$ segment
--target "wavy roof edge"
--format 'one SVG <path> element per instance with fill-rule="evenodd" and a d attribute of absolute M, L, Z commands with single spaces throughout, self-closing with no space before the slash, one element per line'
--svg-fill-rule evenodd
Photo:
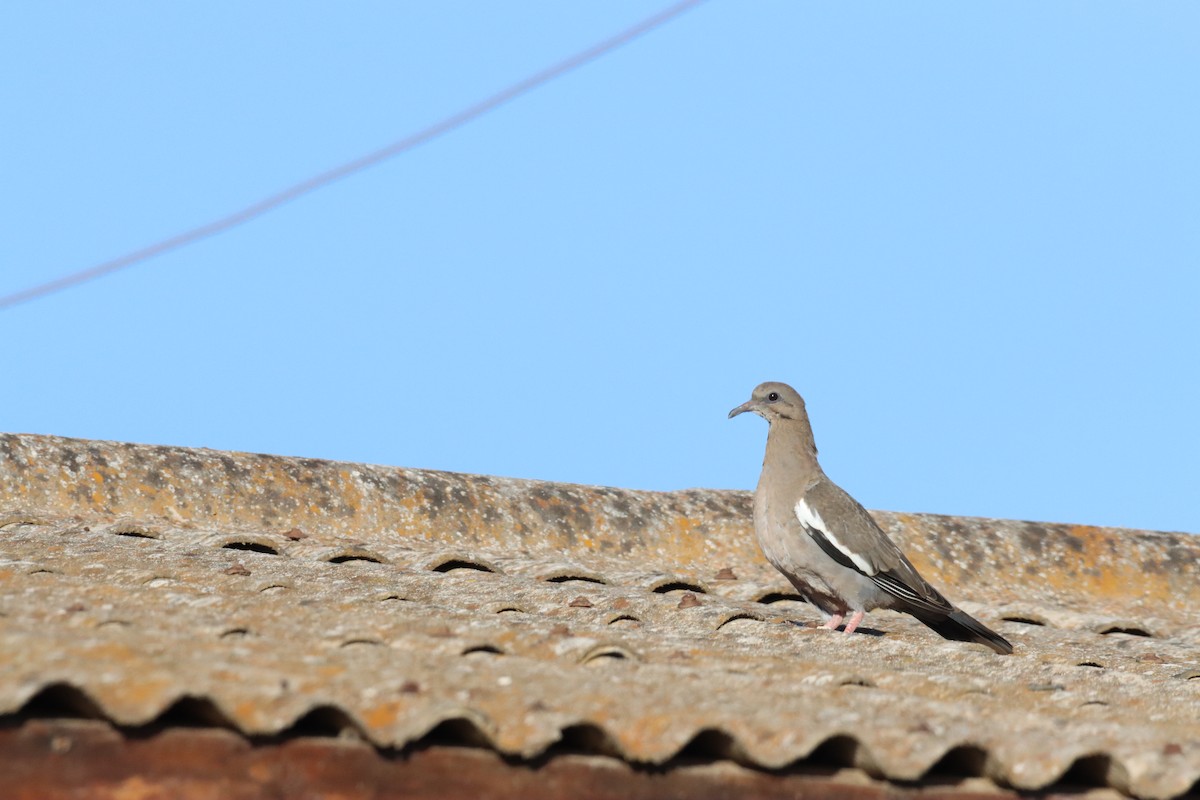
<path fill-rule="evenodd" d="M 136 525 L 162 523 L 211 529 L 279 531 L 320 529 L 368 547 L 372 541 L 410 536 L 487 554 L 561 552 L 586 565 L 590 556 L 689 566 L 762 565 L 762 559 L 752 533 L 749 492 L 706 489 L 654 492 L 301 458 L 22 434 L 0 434 L 0 496 L 6 498 L 6 519 L 71 516 L 81 521 L 125 519 Z M 930 579 L 957 587 L 956 596 L 982 602 L 1036 602 L 1071 607 L 1186 616 L 1200 604 L 1200 537 L 1183 534 L 1064 524 L 888 512 L 872 512 Z"/>
<path fill-rule="evenodd" d="M 823 775 L 878 782 L 884 792 L 863 791 L 859 797 L 893 796 L 896 786 L 916 787 L 923 785 L 979 793 L 1035 792 L 1044 797 L 1060 792 L 1076 796 L 1081 790 L 1108 789 L 1147 800 L 1192 797 L 1200 787 L 1200 772 L 1185 767 L 1145 774 L 1135 755 L 1127 763 L 1123 756 L 1081 746 L 1066 746 L 1048 769 L 1030 771 L 1017 764 L 1008 764 L 995 752 L 971 739 L 945 746 L 919 770 L 900 778 L 877 762 L 868 743 L 855 735 L 834 733 L 815 738 L 804 754 L 781 763 L 766 763 L 754 757 L 736 733 L 717 726 L 699 728 L 658 758 L 648 760 L 626 752 L 618 738 L 602 724 L 584 721 L 562 727 L 556 739 L 529 753 L 507 751 L 471 714 L 447 712 L 424 719 L 400 747 L 372 742 L 361 719 L 332 703 L 314 704 L 286 726 L 267 732 L 247 733 L 206 696 L 183 695 L 142 725 L 124 725 L 114 721 L 88 693 L 63 681 L 45 687 L 28 699 L 18 713 L 1 718 L 0 729 L 36 728 L 38 724 L 54 726 L 98 724 L 127 742 L 143 741 L 168 731 L 217 732 L 229 734 L 249 745 L 261 747 L 300 741 L 365 745 L 389 759 L 406 758 L 432 747 L 445 746 L 483 751 L 539 769 L 565 756 L 596 757 L 667 775 L 689 766 L 726 764 L 766 776 Z M 112 757 L 110 747 L 102 756 Z"/>

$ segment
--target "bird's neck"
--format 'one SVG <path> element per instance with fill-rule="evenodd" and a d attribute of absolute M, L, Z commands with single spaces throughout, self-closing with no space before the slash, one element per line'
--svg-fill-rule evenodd
<path fill-rule="evenodd" d="M 768 470 L 778 470 L 787 475 L 806 484 L 814 480 L 822 473 L 817 458 L 817 451 L 809 423 L 805 417 L 800 419 L 778 419 L 771 424 L 767 439 L 763 475 L 765 479 Z"/>

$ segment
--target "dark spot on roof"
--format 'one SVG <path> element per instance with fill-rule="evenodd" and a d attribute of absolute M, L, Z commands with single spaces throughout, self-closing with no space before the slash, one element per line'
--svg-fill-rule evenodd
<path fill-rule="evenodd" d="M 112 530 L 115 535 L 133 538 L 151 539 L 155 539 L 159 538 L 157 534 L 153 533 L 147 529 L 141 528 L 134 528 L 129 527 Z"/>
<path fill-rule="evenodd" d="M 416 747 L 443 746 L 454 746 L 493 749 L 494 745 L 489 738 L 476 723 L 466 717 L 458 717 L 443 721 L 434 727 L 419 740 Z"/>
<path fill-rule="evenodd" d="M 756 602 L 766 605 L 770 605 L 780 602 L 791 601 L 804 603 L 807 602 L 805 598 L 798 594 L 790 592 L 769 592 L 759 598 Z"/>
<path fill-rule="evenodd" d="M 582 582 L 603 585 L 607 585 L 607 581 L 600 578 L 589 575 L 574 573 L 564 573 L 545 578 L 547 582 L 555 583 L 578 582 Z"/>
<path fill-rule="evenodd" d="M 941 776 L 956 778 L 968 777 L 973 778 L 986 776 L 988 756 L 987 751 L 980 747 L 972 744 L 963 744 L 951 748 L 945 752 L 941 758 L 929 768 L 923 777 L 925 781 Z"/>
<path fill-rule="evenodd" d="M 1082 553 L 1084 550 L 1084 544 L 1080 537 L 1064 532 L 1061 538 L 1069 548 L 1077 553 Z"/>
<path fill-rule="evenodd" d="M 488 644 L 482 644 L 469 647 L 462 651 L 461 655 L 466 656 L 475 654 L 494 655 L 503 655 L 504 651 L 500 648 L 496 646 Z"/>
<path fill-rule="evenodd" d="M 218 708 L 213 701 L 207 698 L 188 695 L 180 698 L 156 717 L 148 727 L 155 729 L 178 728 L 223 728 L 232 730 L 237 729 L 233 721 Z"/>
<path fill-rule="evenodd" d="M 379 639 L 371 637 L 359 637 L 345 640 L 338 647 L 345 648 L 357 646 L 377 647 L 384 646 L 384 642 Z"/>
<path fill-rule="evenodd" d="M 1101 753 L 1078 757 L 1055 784 L 1065 787 L 1079 786 L 1086 787 L 1110 787 L 1109 775 L 1113 768 L 1113 762 L 1110 756 Z"/>
<path fill-rule="evenodd" d="M 717 625 L 716 630 L 720 630 L 731 623 L 741 621 L 747 621 L 762 622 L 763 618 L 754 614 L 743 612 L 739 612 L 728 617 Z"/>
<path fill-rule="evenodd" d="M 699 731 L 671 758 L 671 763 L 682 765 L 689 763 L 708 763 L 721 760 L 737 760 L 737 754 L 740 749 L 732 736 L 724 731 L 713 728 L 706 728 Z"/>
<path fill-rule="evenodd" d="M 432 572 L 447 573 L 456 570 L 469 570 L 495 574 L 496 570 L 485 562 L 463 558 L 451 558 L 430 568 Z"/>
<path fill-rule="evenodd" d="M 326 559 L 329 563 L 336 564 L 343 564 L 355 562 L 364 562 L 380 564 L 385 563 L 382 557 L 372 554 L 360 551 L 347 553 Z"/>
<path fill-rule="evenodd" d="M 44 719 L 49 718 L 99 719 L 105 718 L 99 706 L 87 693 L 67 683 L 54 683 L 45 687 L 30 698 L 20 709 L 19 715 L 23 717 Z"/>
<path fill-rule="evenodd" d="M 1042 557 L 1044 550 L 1044 542 L 1046 534 L 1045 530 L 1039 526 L 1031 525 L 1022 526 L 1018 531 L 1018 535 L 1022 545 L 1026 550 L 1035 556 Z"/>
<path fill-rule="evenodd" d="M 297 737 L 349 738 L 366 739 L 365 733 L 360 725 L 342 709 L 329 705 L 319 705 L 297 718 L 281 735 L 288 738 Z"/>
<path fill-rule="evenodd" d="M 700 594 L 707 594 L 706 590 L 700 585 L 683 580 L 673 579 L 654 586 L 652 590 L 655 593 L 664 594 L 676 591 L 692 592 Z"/>
<path fill-rule="evenodd" d="M 622 752 L 615 739 L 601 727 L 593 723 L 584 722 L 562 728 L 559 741 L 550 747 L 545 755 L 550 756 L 572 754 L 605 756 L 615 758 L 622 758 Z"/>
<path fill-rule="evenodd" d="M 620 644 L 602 644 L 591 649 L 581 658 L 580 663 L 585 665 L 603 661 L 614 661 L 637 660 L 637 654 Z"/>
<path fill-rule="evenodd" d="M 279 550 L 261 543 L 250 541 L 234 541 L 222 545 L 222 549 L 227 549 L 245 551 L 271 555 L 279 555 Z"/>
<path fill-rule="evenodd" d="M 1141 637 L 1151 637 L 1154 635 L 1147 630 L 1139 627 L 1123 625 L 1112 625 L 1105 627 L 1098 632 L 1102 635 L 1117 634 L 1124 634 Z"/>
<path fill-rule="evenodd" d="M 855 766 L 857 755 L 860 745 L 854 738 L 844 735 L 837 735 L 827 739 L 817 747 L 806 757 L 801 762 L 807 767 L 845 768 Z"/>

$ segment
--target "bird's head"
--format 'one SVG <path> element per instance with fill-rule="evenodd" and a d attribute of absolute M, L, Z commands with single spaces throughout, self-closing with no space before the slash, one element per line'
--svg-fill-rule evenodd
<path fill-rule="evenodd" d="M 770 423 L 778 419 L 807 419 L 804 401 L 798 392 L 788 385 L 780 382 L 764 382 L 753 390 L 750 400 L 729 411 L 729 418 L 748 411 L 759 415 Z"/>

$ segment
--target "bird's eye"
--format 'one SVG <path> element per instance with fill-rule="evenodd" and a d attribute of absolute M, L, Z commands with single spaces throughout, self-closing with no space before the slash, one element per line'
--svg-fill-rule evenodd
<path fill-rule="evenodd" d="M 768 394 L 767 399 L 770 402 L 775 402 L 780 399 L 780 395 L 776 392 L 772 392 Z"/>

